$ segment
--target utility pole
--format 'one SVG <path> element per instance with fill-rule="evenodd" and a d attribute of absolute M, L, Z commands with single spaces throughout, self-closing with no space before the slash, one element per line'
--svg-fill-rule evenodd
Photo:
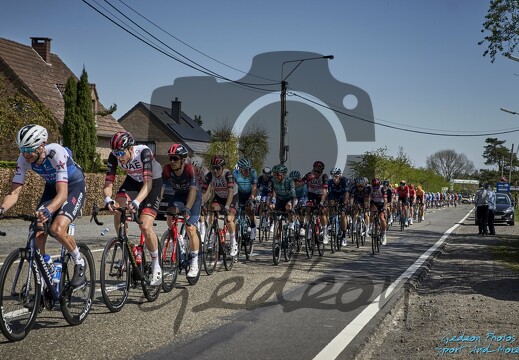
<path fill-rule="evenodd" d="M 286 113 L 287 115 L 286 108 L 286 99 L 287 83 L 284 79 L 281 82 L 281 111 L 280 134 L 280 150 L 279 155 L 280 163 L 283 164 L 287 161 L 288 147 L 285 142 L 287 132 Z"/>

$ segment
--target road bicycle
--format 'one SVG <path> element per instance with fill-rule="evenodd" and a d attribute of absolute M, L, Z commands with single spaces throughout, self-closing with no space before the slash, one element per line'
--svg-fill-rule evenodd
<path fill-rule="evenodd" d="M 357 248 L 364 246 L 366 237 L 366 229 L 364 209 L 357 205 L 356 210 L 357 214 L 354 217 L 352 223 L 352 242 L 356 244 Z"/>
<path fill-rule="evenodd" d="M 247 260 L 250 260 L 251 255 L 253 251 L 254 241 L 251 237 L 251 222 L 245 211 L 245 207 L 242 205 L 240 205 L 238 211 L 236 219 L 236 239 L 238 246 L 238 252 L 237 257 L 239 258 L 242 248 Z"/>
<path fill-rule="evenodd" d="M 274 222 L 274 229 L 272 241 L 272 253 L 274 265 L 278 265 L 282 252 L 284 257 L 285 261 L 290 261 L 297 247 L 295 235 L 295 227 L 291 228 L 288 223 L 288 215 L 286 212 L 278 211 L 273 211 L 272 213 L 275 219 Z"/>
<path fill-rule="evenodd" d="M 373 256 L 376 252 L 380 252 L 381 234 L 381 227 L 379 215 L 378 210 L 374 210 L 376 211 L 372 211 L 372 219 L 373 217 L 372 223 L 371 236 L 372 252 Z"/>
<path fill-rule="evenodd" d="M 230 255 L 231 248 L 230 243 L 226 236 L 227 230 L 226 217 L 223 217 L 223 228 L 219 227 L 219 210 L 208 210 L 208 212 L 213 213 L 213 220 L 207 234 L 206 241 L 204 242 L 203 257 L 204 267 L 207 275 L 211 275 L 215 270 L 221 256 L 224 266 L 227 271 L 231 270 L 235 261 L 235 256 Z"/>
<path fill-rule="evenodd" d="M 0 328 L 5 337 L 11 341 L 18 341 L 24 339 L 32 329 L 38 313 L 44 309 L 51 310 L 59 305 L 65 319 L 70 325 L 79 325 L 87 318 L 93 302 L 95 290 L 95 266 L 92 254 L 87 245 L 79 243 L 77 245 L 85 263 L 84 268 L 85 281 L 84 285 L 77 287 L 70 286 L 70 282 L 73 276 L 74 264 L 71 256 L 63 245 L 59 258 L 63 267 L 59 283 L 53 283 L 53 275 L 36 246 L 35 237 L 37 231 L 45 230 L 48 234 L 49 224 L 44 224 L 43 229 L 38 226 L 38 218 L 33 215 L 22 214 L 14 216 L 4 216 L 0 219 L 20 219 L 31 222 L 27 243 L 24 248 L 19 248 L 10 253 L 4 263 L 0 272 Z M 0 236 L 5 236 L 5 232 L 0 232 Z"/>
<path fill-rule="evenodd" d="M 190 269 L 192 261 L 192 253 L 190 247 L 190 241 L 187 235 L 185 220 L 181 214 L 169 212 L 166 214 L 172 216 L 172 220 L 170 228 L 163 233 L 160 241 L 162 249 L 162 264 L 163 278 L 162 287 L 165 292 L 170 292 L 176 284 L 179 273 L 184 270 L 186 276 Z M 198 272 L 196 277 L 186 277 L 189 284 L 194 285 L 199 281 L 202 263 L 203 247 L 199 232 L 197 231 L 199 245 L 198 258 Z"/>
<path fill-rule="evenodd" d="M 329 235 L 331 252 L 332 254 L 336 251 L 340 251 L 342 245 L 341 242 L 341 233 L 340 212 L 340 208 L 338 204 L 333 205 L 328 207 L 331 211 L 332 215 L 329 217 L 328 226 L 328 233 Z"/>
<path fill-rule="evenodd" d="M 308 259 L 313 256 L 316 246 L 319 256 L 323 256 L 324 252 L 323 236 L 324 232 L 321 223 L 320 212 L 320 208 L 313 205 L 312 201 L 308 201 L 304 211 L 311 211 L 310 219 L 307 222 L 305 228 L 305 246 Z"/>
<path fill-rule="evenodd" d="M 268 239 L 270 235 L 270 224 L 271 219 L 269 214 L 268 207 L 265 202 L 266 201 L 262 201 L 261 204 L 261 211 L 258 232 L 258 240 L 260 243 L 264 241 L 268 241 Z"/>
<path fill-rule="evenodd" d="M 119 312 L 124 306 L 129 294 L 130 285 L 135 289 L 140 282 L 144 296 L 149 302 L 153 302 L 158 298 L 161 287 L 160 285 L 153 286 L 149 284 L 152 274 L 151 259 L 147 260 L 146 253 L 147 254 L 144 235 L 141 232 L 139 243 L 135 245 L 129 240 L 125 230 L 127 226 L 128 221 L 134 221 L 138 224 L 142 224 L 137 215 L 125 207 L 117 207 L 113 210 L 120 213 L 120 221 L 117 237 L 108 240 L 106 244 L 101 258 L 100 275 L 100 283 L 102 295 L 107 308 L 112 312 Z M 103 222 L 100 222 L 97 217 L 99 212 L 110 211 L 108 205 L 103 208 L 99 208 L 94 204 L 90 221 L 94 220 L 97 225 L 103 226 Z M 161 255 L 161 245 L 158 240 L 159 265 L 162 266 Z"/>

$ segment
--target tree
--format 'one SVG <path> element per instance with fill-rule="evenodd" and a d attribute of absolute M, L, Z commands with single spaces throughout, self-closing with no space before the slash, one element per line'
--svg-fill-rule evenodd
<path fill-rule="evenodd" d="M 499 53 L 504 56 L 509 56 L 512 54 L 519 42 L 519 2 L 516 0 L 492 0 L 481 31 L 483 33 L 487 33 L 482 41 L 478 43 L 480 45 L 488 43 L 488 48 L 484 51 L 483 56 L 489 55 L 492 63 L 495 61 L 496 54 Z"/>
<path fill-rule="evenodd" d="M 62 129 L 62 133 L 63 145 L 70 148 L 76 154 L 79 139 L 76 138 L 78 123 L 76 104 L 77 102 L 77 82 L 74 77 L 69 77 L 66 84 L 64 95 L 64 121 Z"/>
<path fill-rule="evenodd" d="M 25 125 L 30 124 L 38 124 L 45 127 L 49 134 L 49 142 L 57 141 L 59 137 L 59 127 L 51 111 L 43 103 L 36 101 L 21 93 L 7 82 L 5 78 L 0 73 L 0 145 L 2 149 L 1 160 L 10 160 L 15 161 L 19 154 L 16 142 L 16 136 L 19 129 Z"/>
<path fill-rule="evenodd" d="M 250 160 L 257 172 L 261 172 L 265 160 L 268 154 L 269 150 L 268 138 L 267 131 L 256 124 L 254 124 L 246 133 L 241 135 L 239 139 L 239 152 L 241 156 Z"/>
<path fill-rule="evenodd" d="M 209 165 L 213 156 L 218 155 L 222 155 L 225 159 L 228 167 L 232 169 L 237 162 L 238 158 L 238 137 L 232 132 L 232 128 L 226 123 L 211 132 L 211 139 L 208 150 L 204 155 L 204 162 Z"/>
<path fill-rule="evenodd" d="M 444 177 L 448 182 L 455 178 L 471 176 L 476 170 L 472 161 L 463 153 L 459 154 L 454 150 L 449 149 L 447 150 L 441 150 L 426 158 L 426 163 L 427 169 L 431 170 Z"/>
<path fill-rule="evenodd" d="M 84 67 L 78 83 L 77 94 L 77 113 L 80 118 L 81 130 L 78 134 L 83 136 L 84 144 L 83 161 L 84 169 L 87 171 L 93 171 L 97 170 L 96 157 L 97 135 L 93 111 L 90 85 L 88 81 L 88 76 Z"/>

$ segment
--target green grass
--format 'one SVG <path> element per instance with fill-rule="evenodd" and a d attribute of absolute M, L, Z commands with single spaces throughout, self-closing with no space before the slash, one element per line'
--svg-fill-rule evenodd
<path fill-rule="evenodd" d="M 501 239 L 500 245 L 495 246 L 492 250 L 495 260 L 501 263 L 506 267 L 512 270 L 519 272 L 519 239 L 516 237 L 507 237 Z"/>

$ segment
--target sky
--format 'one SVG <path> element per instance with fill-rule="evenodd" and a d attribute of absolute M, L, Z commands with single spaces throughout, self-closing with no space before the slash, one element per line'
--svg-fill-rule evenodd
<path fill-rule="evenodd" d="M 440 150 L 451 149 L 467 155 L 477 168 L 487 168 L 482 157 L 486 136 L 466 136 L 450 137 L 413 133 L 401 129 L 454 134 L 486 134 L 519 128 L 519 117 L 500 111 L 501 107 L 518 112 L 519 63 L 500 56 L 492 64 L 489 57 L 482 57 L 485 47 L 477 44 L 483 37 L 481 30 L 490 2 L 486 0 L 445 0 L 353 1 L 349 0 L 311 1 L 194 1 L 188 2 L 164 1 L 110 0 L 111 4 L 132 15 L 125 3 L 181 41 L 175 39 L 140 18 L 139 22 L 170 47 L 207 68 L 232 80 L 242 79 L 250 69 L 255 55 L 274 52 L 299 51 L 335 56 L 333 60 L 324 61 L 334 79 L 361 89 L 369 95 L 375 124 L 373 141 L 349 141 L 338 148 L 357 155 L 386 146 L 390 155 L 396 155 L 401 146 L 416 167 L 425 166 L 427 157 Z M 91 82 L 96 84 L 101 102 L 107 107 L 115 103 L 118 109 L 114 116 L 118 119 L 138 102 L 151 102 L 155 90 L 172 85 L 176 79 L 207 75 L 178 62 L 139 41 L 107 20 L 84 2 L 116 12 L 104 0 L 91 0 L 23 0 L 4 3 L 0 17 L 0 36 L 30 46 L 30 37 L 52 37 L 52 49 L 77 76 L 85 66 Z M 298 142 L 297 136 L 289 136 L 289 148 L 310 151 L 320 146 L 308 139 Z M 519 147 L 518 132 L 493 136 L 506 141 L 505 145 Z M 270 105 L 277 113 L 277 118 L 259 118 L 275 127 L 279 127 L 279 103 Z M 295 108 L 293 101 L 288 101 L 289 132 L 297 126 L 290 116 L 290 107 Z M 292 75 L 301 77 L 312 68 L 300 66 Z M 275 159 L 279 151 L 278 143 L 273 143 L 271 152 Z M 212 96 L 200 88 L 200 99 Z M 182 108 L 196 112 L 196 103 Z M 395 126 L 400 130 L 384 127 L 379 124 Z M 280 81 L 280 64 L 275 80 Z"/>

